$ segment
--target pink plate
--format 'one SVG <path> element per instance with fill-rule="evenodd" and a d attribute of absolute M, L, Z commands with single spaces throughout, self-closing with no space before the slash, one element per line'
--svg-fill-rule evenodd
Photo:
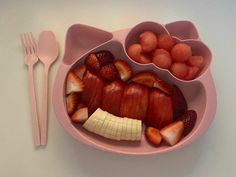
<path fill-rule="evenodd" d="M 112 152 L 125 154 L 142 155 L 162 153 L 167 152 L 181 148 L 193 142 L 207 130 L 214 118 L 217 104 L 215 85 L 210 70 L 210 65 L 212 61 L 212 56 L 210 51 L 206 45 L 200 40 L 196 27 L 189 21 L 179 21 L 164 25 L 154 22 L 143 22 L 129 29 L 124 29 L 110 33 L 93 27 L 79 24 L 72 25 L 67 32 L 64 57 L 61 63 L 55 80 L 53 92 L 53 106 L 57 118 L 65 130 L 76 139 L 86 144 L 96 148 Z M 135 72 L 146 70 L 152 71 L 170 84 L 175 84 L 183 91 L 184 95 L 187 100 L 189 109 L 193 109 L 197 111 L 198 117 L 195 127 L 190 133 L 174 146 L 163 145 L 159 147 L 153 147 L 147 142 L 143 134 L 141 142 L 128 142 L 122 141 L 118 142 L 104 138 L 88 132 L 79 126 L 75 127 L 71 122 L 65 107 L 65 82 L 68 72 L 73 68 L 83 63 L 88 53 L 98 51 L 100 50 L 108 50 L 112 52 L 116 58 L 121 58 L 130 64 Z M 205 62 L 205 67 L 196 79 L 189 81 L 181 80 L 175 77 L 167 70 L 161 69 L 152 64 L 140 64 L 130 59 L 126 52 L 127 46 L 137 41 L 139 33 L 146 30 L 150 30 L 156 33 L 156 34 L 165 33 L 172 35 L 176 41 L 186 43 L 190 45 L 195 55 L 200 54 L 204 56 Z"/>

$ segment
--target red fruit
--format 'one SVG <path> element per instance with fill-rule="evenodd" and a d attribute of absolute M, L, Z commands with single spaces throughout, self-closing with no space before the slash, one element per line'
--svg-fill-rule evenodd
<path fill-rule="evenodd" d="M 138 83 L 149 87 L 153 87 L 154 83 L 156 80 L 156 75 L 154 73 L 146 71 L 142 71 L 144 72 L 140 72 L 133 76 L 132 81 Z"/>
<path fill-rule="evenodd" d="M 84 103 L 80 102 L 79 104 L 78 102 L 77 109 L 78 109 L 86 107 L 86 105 Z"/>
<path fill-rule="evenodd" d="M 168 84 L 164 81 L 158 78 L 157 78 L 153 85 L 154 88 L 156 88 L 169 95 L 172 95 L 173 89 L 173 87 Z"/>
<path fill-rule="evenodd" d="M 187 80 L 191 80 L 195 78 L 196 78 L 197 75 L 200 69 L 198 67 L 194 66 L 190 67 L 189 66 L 188 73 L 185 77 L 184 79 Z"/>
<path fill-rule="evenodd" d="M 188 60 L 188 58 L 192 56 L 192 51 L 190 46 L 186 44 L 182 43 L 178 43 L 180 44 L 177 44 L 173 47 L 171 51 L 171 55 L 174 61 L 179 62 L 184 62 Z"/>
<path fill-rule="evenodd" d="M 119 74 L 121 80 L 123 81 L 127 81 L 131 78 L 132 74 L 132 69 L 124 60 L 118 59 L 116 60 L 115 60 L 114 64 Z"/>
<path fill-rule="evenodd" d="M 146 114 L 148 106 L 148 92 L 149 92 L 148 88 L 143 86 L 139 84 L 133 83 L 131 83 L 127 85 L 126 86 L 122 97 L 120 111 L 120 115 L 121 117 L 125 117 L 142 120 L 143 121 L 145 121 Z"/>
<path fill-rule="evenodd" d="M 168 96 L 156 89 L 154 89 L 150 91 L 149 98 L 149 105 L 147 115 L 147 126 L 149 126 L 154 127 L 159 129 L 173 122 L 173 108 L 172 101 L 171 97 Z"/>
<path fill-rule="evenodd" d="M 145 134 L 147 138 L 150 143 L 157 146 L 158 145 L 161 143 L 162 139 L 160 132 L 158 129 L 151 127 L 147 127 L 149 128 L 146 128 Z"/>
<path fill-rule="evenodd" d="M 203 66 L 204 62 L 204 58 L 201 56 L 192 56 L 188 59 L 187 63 L 192 66 L 194 66 L 200 68 Z"/>
<path fill-rule="evenodd" d="M 66 105 L 67 113 L 70 115 L 74 112 L 77 106 L 79 99 L 79 97 L 77 93 L 74 92 L 72 93 L 66 97 Z"/>
<path fill-rule="evenodd" d="M 142 64 L 146 64 L 151 63 L 151 58 L 146 54 L 141 54 L 138 60 L 136 61 Z"/>
<path fill-rule="evenodd" d="M 172 60 L 170 54 L 166 51 L 163 49 L 156 49 L 154 53 L 153 52 L 153 57 L 152 62 L 157 66 L 161 68 L 166 69 L 170 68 L 171 64 L 172 64 Z"/>
<path fill-rule="evenodd" d="M 146 32 L 141 33 L 140 37 L 139 35 L 140 39 L 140 43 L 142 47 L 142 50 L 145 52 L 150 52 L 156 48 L 157 46 L 157 38 L 155 34 L 153 32 L 149 31 L 144 31 Z"/>
<path fill-rule="evenodd" d="M 117 77 L 117 72 L 116 68 L 114 64 L 109 64 L 104 66 L 103 66 L 100 71 L 99 74 L 101 77 L 107 80 L 112 81 Z"/>
<path fill-rule="evenodd" d="M 196 123 L 197 115 L 196 111 L 192 110 L 188 110 L 188 111 L 178 118 L 178 120 L 182 121 L 184 125 L 183 137 L 184 136 L 185 136 L 191 132 L 194 127 L 195 123 Z"/>
<path fill-rule="evenodd" d="M 86 57 L 85 62 L 85 64 L 88 70 L 93 73 L 98 74 L 101 68 L 100 62 L 99 61 L 95 53 L 91 53 Z"/>
<path fill-rule="evenodd" d="M 174 120 L 185 113 L 187 110 L 187 103 L 185 98 L 183 94 L 179 88 L 175 85 L 173 87 L 173 93 L 172 97 L 173 101 L 174 117 Z"/>
<path fill-rule="evenodd" d="M 95 53 L 96 57 L 97 57 L 101 67 L 102 67 L 109 64 L 113 63 L 114 59 L 114 57 L 112 53 L 110 51 L 104 50 L 105 51 L 100 51 Z"/>
<path fill-rule="evenodd" d="M 71 119 L 74 123 L 83 123 L 87 120 L 89 116 L 88 115 L 88 108 L 86 107 L 78 109 L 72 116 Z"/>
<path fill-rule="evenodd" d="M 171 50 L 174 45 L 175 45 L 175 41 L 174 40 L 170 35 L 166 34 L 161 34 L 158 38 L 158 44 L 159 48 L 167 50 Z"/>
<path fill-rule="evenodd" d="M 83 79 L 86 69 L 86 66 L 85 65 L 81 65 L 73 69 L 73 73 L 78 77 L 81 79 Z"/>
<path fill-rule="evenodd" d="M 83 81 L 72 72 L 69 72 L 68 77 L 67 75 L 66 90 L 66 94 L 69 94 L 73 92 L 80 92 L 84 90 L 84 85 Z"/>
<path fill-rule="evenodd" d="M 160 130 L 160 132 L 162 136 L 162 137 L 168 144 L 172 146 L 179 142 L 182 137 L 182 136 L 184 129 L 184 125 L 182 121 L 178 121 L 176 122 L 175 122 L 167 126 Z"/>
<path fill-rule="evenodd" d="M 142 52 L 142 48 L 140 44 L 133 44 L 130 46 L 129 47 L 127 51 L 128 54 L 130 58 L 132 58 L 134 61 L 139 62 L 140 56 L 140 55 Z"/>
<path fill-rule="evenodd" d="M 184 63 L 178 62 L 177 62 L 173 64 L 172 65 L 170 69 L 171 73 L 175 76 L 180 79 L 183 79 L 187 76 L 189 67 Z"/>
<path fill-rule="evenodd" d="M 120 110 L 121 100 L 124 90 L 125 86 L 121 81 L 116 80 L 106 85 L 103 89 L 103 97 L 101 105 L 101 109 L 105 110 L 103 111 L 108 111 L 108 112 L 113 114 L 117 116 L 121 115 L 120 114 Z"/>

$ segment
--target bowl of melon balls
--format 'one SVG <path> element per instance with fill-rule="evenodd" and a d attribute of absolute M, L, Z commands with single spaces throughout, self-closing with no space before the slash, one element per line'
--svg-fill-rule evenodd
<path fill-rule="evenodd" d="M 210 71 L 211 53 L 207 46 L 198 38 L 190 39 L 184 39 L 177 35 L 173 34 L 180 22 L 164 25 L 154 22 L 143 22 L 132 28 L 110 33 L 93 27 L 77 25 L 73 25 L 68 31 L 68 36 L 74 36 L 65 40 L 73 40 L 66 48 L 73 48 L 68 56 L 77 56 L 71 52 L 79 50 L 79 46 L 73 41 L 75 36 L 79 36 L 79 31 L 91 31 L 93 32 L 84 43 L 92 44 L 102 39 L 102 35 L 111 37 L 102 41 L 100 45 L 95 45 L 72 62 L 64 62 L 72 59 L 66 60 L 66 54 L 58 71 L 54 87 L 53 103 L 56 116 L 64 128 L 76 139 L 96 148 L 112 152 L 125 154 L 142 155 L 162 153 L 178 149 L 192 143 L 206 131 L 213 120 L 216 109 L 216 96 L 214 84 Z M 175 26 L 171 30 L 169 26 Z M 182 28 L 184 32 L 188 31 Z"/>

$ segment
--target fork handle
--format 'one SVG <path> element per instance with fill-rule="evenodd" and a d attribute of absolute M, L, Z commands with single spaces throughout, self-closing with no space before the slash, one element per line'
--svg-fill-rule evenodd
<path fill-rule="evenodd" d="M 41 121 L 41 145 L 46 145 L 47 143 L 48 126 L 48 80 L 49 66 L 45 65 L 44 66 L 44 74 L 43 91 L 43 111 Z"/>
<path fill-rule="evenodd" d="M 41 145 L 40 140 L 40 130 L 38 117 L 37 110 L 37 105 L 35 91 L 34 78 L 33 69 L 33 65 L 32 65 L 28 67 L 28 74 L 29 82 L 30 98 L 31 112 L 32 122 L 33 136 L 34 144 L 35 146 L 39 146 Z"/>

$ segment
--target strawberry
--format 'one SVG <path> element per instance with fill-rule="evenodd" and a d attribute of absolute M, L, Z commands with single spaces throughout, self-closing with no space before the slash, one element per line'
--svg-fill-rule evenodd
<path fill-rule="evenodd" d="M 144 72 L 140 72 L 135 75 L 132 79 L 132 81 L 138 83 L 149 87 L 153 87 L 154 83 L 156 80 L 156 75 L 154 73 L 146 71 L 142 71 Z"/>
<path fill-rule="evenodd" d="M 76 75 L 81 79 L 83 79 L 84 73 L 85 75 L 86 67 L 85 65 L 81 65 L 79 66 L 75 68 L 74 68 L 72 72 Z"/>
<path fill-rule="evenodd" d="M 77 110 L 78 109 L 86 107 L 86 105 L 84 103 L 80 102 L 79 102 L 77 106 Z"/>
<path fill-rule="evenodd" d="M 76 111 L 72 116 L 71 119 L 74 123 L 84 123 L 88 118 L 88 108 L 86 107 L 82 108 L 81 108 L 77 110 Z"/>
<path fill-rule="evenodd" d="M 187 112 L 178 118 L 178 120 L 182 121 L 184 125 L 183 137 L 184 136 L 185 136 L 191 132 L 194 127 L 195 123 L 196 123 L 197 115 L 196 111 L 192 110 L 188 110 Z"/>
<path fill-rule="evenodd" d="M 114 58 L 113 54 L 109 51 L 103 50 L 105 51 L 100 51 L 95 53 L 96 56 L 99 62 L 101 67 L 102 67 L 109 64 L 113 63 Z"/>
<path fill-rule="evenodd" d="M 174 120 L 185 113 L 187 110 L 187 103 L 185 98 L 183 94 L 179 88 L 175 85 L 173 87 L 173 93 L 172 97 L 173 101 L 174 117 Z"/>
<path fill-rule="evenodd" d="M 184 129 L 184 123 L 182 121 L 178 121 L 168 125 L 160 130 L 160 134 L 161 134 L 163 139 L 170 145 L 172 146 L 176 144 L 178 142 L 179 142 L 182 137 L 182 136 Z"/>
<path fill-rule="evenodd" d="M 111 81 L 115 80 L 115 79 L 117 76 L 117 72 L 116 68 L 114 64 L 109 64 L 104 66 L 103 66 L 100 71 L 99 74 L 101 77 L 107 80 Z"/>
<path fill-rule="evenodd" d="M 66 108 L 69 115 L 70 115 L 74 112 L 76 108 L 78 103 L 79 97 L 77 93 L 74 92 L 72 93 L 66 97 Z"/>
<path fill-rule="evenodd" d="M 69 72 L 68 76 L 67 77 L 66 90 L 66 94 L 69 94 L 73 92 L 80 92 L 84 90 L 84 85 L 83 81 L 72 72 Z"/>
<path fill-rule="evenodd" d="M 86 57 L 85 62 L 85 64 L 88 70 L 93 73 L 96 74 L 98 74 L 101 68 L 100 62 L 99 61 L 97 57 L 96 58 L 96 54 L 92 53 L 91 53 Z"/>
<path fill-rule="evenodd" d="M 156 145 L 156 146 L 160 144 L 162 140 L 162 137 L 159 130 L 155 128 L 151 127 L 147 127 L 145 133 L 146 137 L 151 144 Z"/>
<path fill-rule="evenodd" d="M 173 91 L 173 87 L 168 84 L 164 81 L 158 78 L 157 78 L 153 85 L 154 88 L 157 88 L 163 92 L 169 95 L 172 95 Z"/>
<path fill-rule="evenodd" d="M 115 60 L 114 64 L 119 74 L 121 80 L 123 81 L 127 81 L 131 78 L 132 74 L 132 69 L 124 60 L 118 59 L 116 60 Z"/>

